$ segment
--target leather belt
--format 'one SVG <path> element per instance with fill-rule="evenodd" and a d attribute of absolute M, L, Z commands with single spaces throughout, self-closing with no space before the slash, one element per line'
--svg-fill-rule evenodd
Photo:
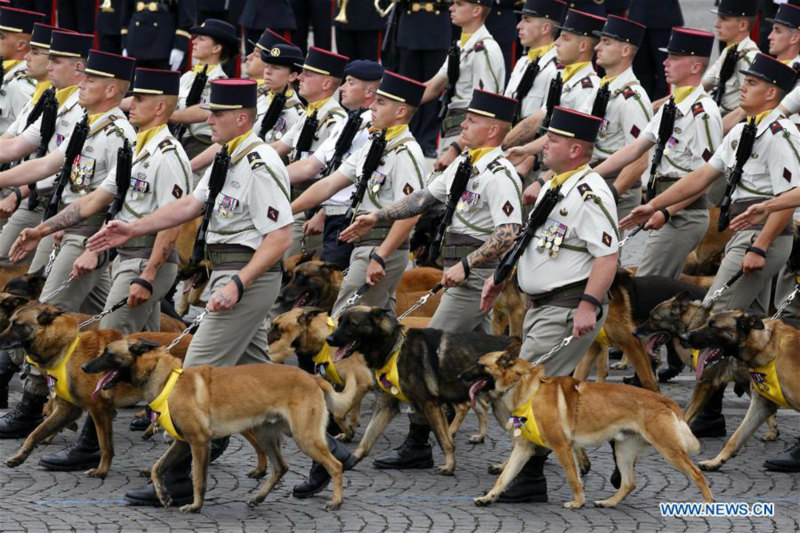
<path fill-rule="evenodd" d="M 660 195 L 676 182 L 681 179 L 681 177 L 663 176 L 656 176 L 655 181 L 655 189 L 656 195 Z M 707 209 L 706 195 L 704 194 L 691 204 L 684 208 L 684 210 L 703 209 Z"/>
<path fill-rule="evenodd" d="M 547 305 L 562 307 L 576 307 L 580 301 L 580 297 L 585 291 L 588 279 L 586 279 L 563 286 L 541 294 L 534 295 L 526 294 L 527 298 L 533 307 L 541 307 Z"/>

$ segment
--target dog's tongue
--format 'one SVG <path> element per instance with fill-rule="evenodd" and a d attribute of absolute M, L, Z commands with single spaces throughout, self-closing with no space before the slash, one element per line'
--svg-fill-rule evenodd
<path fill-rule="evenodd" d="M 487 384 L 487 380 L 479 380 L 470 387 L 469 391 L 469 395 L 472 407 L 475 407 L 476 396 L 481 389 Z"/>
<path fill-rule="evenodd" d="M 334 354 L 333 361 L 338 362 L 343 359 L 353 345 L 353 343 L 351 343 L 337 348 Z"/>
<path fill-rule="evenodd" d="M 101 390 L 117 376 L 118 372 L 116 371 L 110 371 L 103 375 L 103 376 L 98 382 L 94 390 L 91 394 L 91 398 L 94 399 L 100 394 Z"/>
<path fill-rule="evenodd" d="M 660 354 L 655 354 L 656 347 L 662 344 L 663 337 L 666 336 L 662 333 L 658 333 L 649 337 L 646 347 L 646 353 L 652 358 L 656 358 Z"/>
<path fill-rule="evenodd" d="M 302 307 L 305 303 L 307 298 L 307 294 L 303 293 L 301 296 L 296 299 L 294 304 L 293 307 L 294 308 Z"/>
<path fill-rule="evenodd" d="M 706 348 L 701 351 L 698 357 L 696 371 L 696 381 L 700 380 L 703 373 L 704 368 L 709 357 L 716 353 L 718 349 L 710 348 Z"/>

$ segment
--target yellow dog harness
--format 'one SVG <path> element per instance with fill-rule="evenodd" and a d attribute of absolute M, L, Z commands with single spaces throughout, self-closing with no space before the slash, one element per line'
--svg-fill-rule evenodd
<path fill-rule="evenodd" d="M 776 367 L 776 360 L 765 366 L 755 368 L 750 371 L 750 380 L 758 394 L 783 408 L 790 408 L 783 394 L 778 379 Z"/>
<path fill-rule="evenodd" d="M 314 356 L 313 360 L 316 372 L 328 381 L 336 385 L 344 387 L 344 383 L 337 371 L 330 352 L 330 346 L 325 341 L 320 351 Z M 333 319 L 329 317 L 327 323 L 330 335 L 332 333 L 336 325 Z"/>
<path fill-rule="evenodd" d="M 409 402 L 408 398 L 403 393 L 399 384 L 399 375 L 397 367 L 397 362 L 405 336 L 402 332 L 400 338 L 390 358 L 387 362 L 381 369 L 374 371 L 375 378 L 380 388 L 385 392 L 393 396 L 403 402 Z"/>
<path fill-rule="evenodd" d="M 148 404 L 154 415 L 156 415 L 156 422 L 171 436 L 175 439 L 182 441 L 184 440 L 178 433 L 172 421 L 169 409 L 168 399 L 173 390 L 178 379 L 182 373 L 182 368 L 174 368 L 171 373 L 164 388 L 154 400 Z"/>
<path fill-rule="evenodd" d="M 541 447 L 547 447 L 541 434 L 535 419 L 532 406 L 533 398 L 531 397 L 527 403 L 513 411 L 507 425 L 508 430 L 514 428 L 514 436 L 521 435 L 534 444 Z"/>
<path fill-rule="evenodd" d="M 26 358 L 27 362 L 36 367 L 45 371 L 50 389 L 56 396 L 74 405 L 77 405 L 69 391 L 67 371 L 66 365 L 77 346 L 81 335 L 77 335 L 70 345 L 65 354 L 54 367 L 46 368 L 39 365 L 28 356 Z"/>

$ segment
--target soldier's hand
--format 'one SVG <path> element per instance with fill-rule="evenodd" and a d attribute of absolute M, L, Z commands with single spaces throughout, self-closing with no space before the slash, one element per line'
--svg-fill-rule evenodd
<path fill-rule="evenodd" d="M 366 277 L 366 282 L 370 287 L 380 282 L 385 276 L 385 271 L 383 267 L 378 263 L 374 260 L 370 260 L 367 270 Z"/>
<path fill-rule="evenodd" d="M 73 268 L 71 274 L 76 279 L 92 272 L 96 269 L 99 263 L 99 259 L 98 254 L 87 250 L 76 259 L 73 264 Z"/>
<path fill-rule="evenodd" d="M 730 222 L 730 229 L 733 231 L 740 231 L 748 229 L 757 224 L 767 217 L 769 213 L 765 202 L 754 204 L 747 208 L 747 210 L 736 217 Z"/>
<path fill-rule="evenodd" d="M 8 218 L 15 212 L 19 205 L 17 201 L 16 194 L 12 193 L 0 201 L 0 218 Z"/>
<path fill-rule="evenodd" d="M 596 325 L 596 311 L 593 305 L 587 302 L 582 301 L 579 305 L 575 314 L 573 317 L 573 327 L 572 336 L 578 338 L 594 330 Z"/>
<path fill-rule="evenodd" d="M 365 235 L 375 226 L 377 219 L 373 213 L 357 216 L 351 225 L 340 233 L 340 240 L 347 242 L 352 242 Z"/>
<path fill-rule="evenodd" d="M 741 267 L 746 276 L 752 272 L 758 271 L 764 268 L 766 261 L 766 259 L 755 253 L 751 252 L 747 252 L 742 260 Z"/>
<path fill-rule="evenodd" d="M 537 198 L 541 191 L 542 187 L 538 182 L 534 182 L 523 191 L 522 200 L 523 205 L 531 205 L 535 204 Z"/>
<path fill-rule="evenodd" d="M 61 246 L 63 239 L 65 235 L 65 231 L 63 229 L 52 234 L 53 241 L 56 246 Z"/>
<path fill-rule="evenodd" d="M 631 211 L 631 213 L 620 221 L 619 225 L 620 229 L 631 229 L 648 220 L 652 217 L 656 210 L 648 203 L 637 207 Z"/>
<path fill-rule="evenodd" d="M 230 281 L 220 289 L 214 292 L 208 302 L 207 309 L 212 312 L 218 312 L 230 310 L 234 307 L 239 297 L 239 289 L 233 281 Z"/>
<path fill-rule="evenodd" d="M 456 152 L 454 148 L 449 147 L 434 161 L 434 171 L 442 171 L 445 169 L 458 157 L 459 153 Z"/>
<path fill-rule="evenodd" d="M 307 220 L 303 225 L 302 230 L 305 235 L 310 236 L 318 235 L 322 234 L 324 230 L 325 216 L 324 212 L 321 208 L 312 218 Z"/>
<path fill-rule="evenodd" d="M 25 228 L 20 234 L 12 246 L 9 252 L 9 259 L 13 262 L 18 262 L 25 258 L 28 254 L 36 249 L 41 238 L 36 230 L 32 228 Z"/>
<path fill-rule="evenodd" d="M 444 271 L 442 278 L 442 285 L 446 288 L 454 287 L 462 284 L 466 278 L 464 269 L 462 263 L 458 262 Z"/>
<path fill-rule="evenodd" d="M 524 145 L 520 146 L 516 146 L 508 149 L 504 154 L 507 159 L 515 166 L 521 164 L 524 160 L 533 155 L 530 149 L 527 146 L 529 145 Z"/>
<path fill-rule="evenodd" d="M 128 308 L 134 308 L 146 302 L 151 298 L 152 294 L 147 288 L 137 283 L 131 283 L 127 303 Z M 151 279 L 142 274 L 141 278 L 153 284 L 155 279 Z"/>
<path fill-rule="evenodd" d="M 498 285 L 494 285 L 494 276 L 490 275 L 487 279 L 482 290 L 480 308 L 482 313 L 487 313 L 492 309 L 497 298 L 501 292 L 505 283 L 505 282 Z"/>
<path fill-rule="evenodd" d="M 175 71 L 179 71 L 185 57 L 185 53 L 181 50 L 173 48 L 171 51 L 169 61 L 171 69 Z"/>
<path fill-rule="evenodd" d="M 113 220 L 89 239 L 86 244 L 86 248 L 93 252 L 101 252 L 108 249 L 122 245 L 135 235 L 131 224 L 117 220 Z"/>
<path fill-rule="evenodd" d="M 658 230 L 662 228 L 666 223 L 666 219 L 660 210 L 650 217 L 645 225 L 644 230 Z"/>

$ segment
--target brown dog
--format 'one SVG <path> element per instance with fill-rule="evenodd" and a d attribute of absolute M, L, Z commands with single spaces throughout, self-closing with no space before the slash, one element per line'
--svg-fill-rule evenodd
<path fill-rule="evenodd" d="M 110 391 L 99 389 L 99 377 L 89 375 L 81 370 L 81 365 L 100 354 L 108 343 L 123 337 L 123 333 L 113 330 L 87 331 L 80 334 L 76 317 L 63 313 L 57 308 L 48 304 L 22 307 L 12 317 L 9 325 L 0 336 L 0 343 L 4 347 L 22 347 L 33 361 L 43 369 L 55 368 L 71 349 L 71 354 L 66 363 L 66 384 L 61 384 L 67 392 L 72 402 L 59 396 L 55 396 L 53 411 L 26 439 L 18 451 L 6 460 L 6 466 L 13 467 L 22 464 L 38 444 L 78 419 L 87 409 L 95 423 L 101 454 L 99 466 L 86 472 L 89 476 L 104 478 L 108 473 L 113 456 L 112 423 L 116 407 L 132 405 L 142 400 L 141 392 L 130 386 L 123 386 Z M 135 336 L 164 342 L 175 338 L 175 334 L 142 332 Z M 187 336 L 175 348 L 176 352 L 184 356 L 190 340 Z"/>
<path fill-rule="evenodd" d="M 574 500 L 564 504 L 566 508 L 574 509 L 584 506 L 584 492 L 575 458 L 577 448 L 601 444 L 609 440 L 614 440 L 617 465 L 621 474 L 622 484 L 617 493 L 609 499 L 594 502 L 597 507 L 614 507 L 635 488 L 635 462 L 642 449 L 649 443 L 671 464 L 684 473 L 698 486 L 706 502 L 712 501 L 712 494 L 702 474 L 688 456 L 699 451 L 699 442 L 692 434 L 678 405 L 670 399 L 648 390 L 619 384 L 581 382 L 569 377 L 545 377 L 543 367 L 518 358 L 520 345 L 516 344 L 505 351 L 486 354 L 478 360 L 478 375 L 483 375 L 471 388 L 473 394 L 488 385 L 514 415 L 515 432 L 513 450 L 505 468 L 490 492 L 474 501 L 478 506 L 494 503 L 536 450 L 536 445 L 525 436 L 531 429 L 530 416 L 540 435 L 540 444 L 554 451 L 572 488 Z"/>
<path fill-rule="evenodd" d="M 301 451 L 324 466 L 333 480 L 333 495 L 325 510 L 337 509 L 342 503 L 342 465 L 328 450 L 325 439 L 328 408 L 337 413 L 346 407 L 330 385 L 318 376 L 312 376 L 297 368 L 271 364 L 254 364 L 227 368 L 204 366 L 188 368 L 182 371 L 167 399 L 171 419 L 183 440 L 176 440 L 152 468 L 151 478 L 159 498 L 167 507 L 172 501 L 165 491 L 162 474 L 173 462 L 191 451 L 194 492 L 194 502 L 180 508 L 182 512 L 196 512 L 202 507 L 205 494 L 210 440 L 251 430 L 259 446 L 268 456 L 273 469 L 272 475 L 248 503 L 252 506 L 261 502 L 289 469 L 280 452 L 282 434 L 291 434 Z M 102 380 L 129 381 L 150 402 L 160 395 L 173 371 L 181 368 L 181 361 L 153 343 L 125 339 L 109 344 L 101 355 L 84 366 L 85 371 L 95 373 L 108 372 Z"/>

